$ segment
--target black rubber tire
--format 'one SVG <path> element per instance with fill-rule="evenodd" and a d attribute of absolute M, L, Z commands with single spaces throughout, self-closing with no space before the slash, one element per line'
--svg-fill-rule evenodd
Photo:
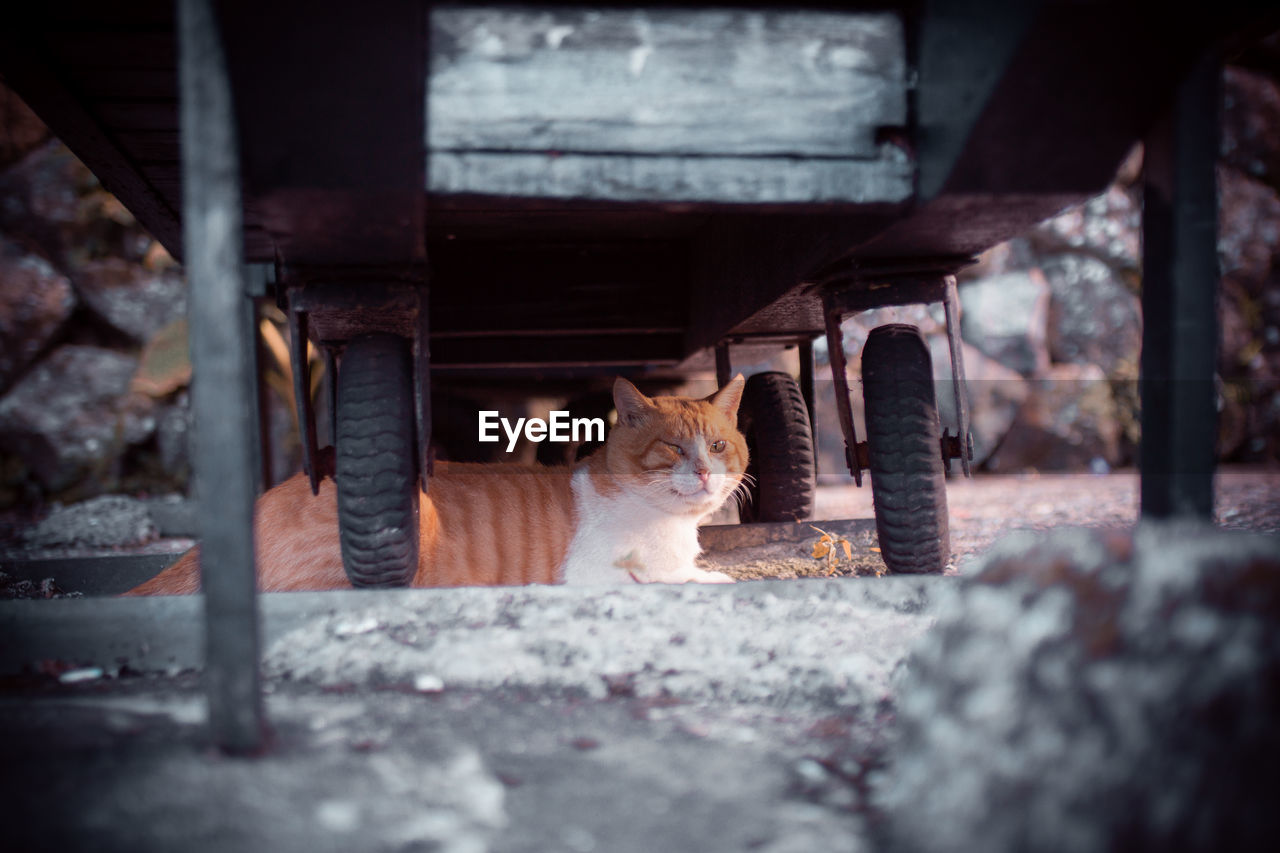
<path fill-rule="evenodd" d="M 903 324 L 892 324 L 876 328 L 869 336 L 862 353 L 862 374 L 871 485 L 881 555 L 891 573 L 926 573 L 942 571 L 949 559 L 949 526 L 939 422 L 929 350 L 917 327 Z"/>
<path fill-rule="evenodd" d="M 750 455 L 746 492 L 748 497 L 740 504 L 740 519 L 744 522 L 772 522 L 804 520 L 812 516 L 815 487 L 815 461 L 811 426 L 805 402 L 796 379 L 779 371 L 751 375 L 746 382 L 739 410 L 739 428 L 746 439 Z"/>
<path fill-rule="evenodd" d="M 342 559 L 349 580 L 356 587 L 372 588 L 404 586 L 410 584 L 418 565 L 419 537 L 418 517 L 420 492 L 416 455 L 416 435 L 410 347 L 408 341 L 390 334 L 370 334 L 351 339 L 339 365 L 336 424 L 336 483 Z"/>

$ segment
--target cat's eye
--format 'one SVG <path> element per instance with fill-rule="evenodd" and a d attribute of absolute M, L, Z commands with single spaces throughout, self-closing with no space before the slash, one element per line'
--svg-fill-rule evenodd
<path fill-rule="evenodd" d="M 672 443 L 668 442 L 668 445 L 675 451 L 677 455 L 682 457 L 686 454 L 684 448 L 677 444 Z"/>
<path fill-rule="evenodd" d="M 710 451 L 713 453 L 719 453 L 723 452 L 726 446 L 726 442 L 723 440 L 715 440 L 710 446 Z"/>

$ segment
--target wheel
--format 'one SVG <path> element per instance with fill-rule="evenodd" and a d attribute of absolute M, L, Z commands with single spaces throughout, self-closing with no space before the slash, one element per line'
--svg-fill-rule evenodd
<path fill-rule="evenodd" d="M 892 324 L 873 329 L 862 352 L 862 375 L 871 486 L 881 555 L 891 572 L 899 573 L 941 572 L 949 557 L 949 528 L 939 424 L 929 350 L 917 327 L 903 324 Z"/>
<path fill-rule="evenodd" d="M 815 468 L 812 432 L 806 405 L 797 382 L 789 375 L 780 371 L 754 374 L 747 379 L 739 412 L 739 428 L 747 440 L 750 457 L 747 473 L 747 498 L 740 509 L 740 519 L 745 522 L 799 521 L 812 516 L 815 487 Z"/>
<path fill-rule="evenodd" d="M 410 349 L 408 341 L 390 334 L 369 334 L 350 340 L 339 366 L 337 391 L 335 476 L 342 557 L 347 576 L 355 587 L 388 587 L 408 585 L 417 570 L 419 544 L 418 511 L 420 490 L 417 474 L 415 419 Z"/>

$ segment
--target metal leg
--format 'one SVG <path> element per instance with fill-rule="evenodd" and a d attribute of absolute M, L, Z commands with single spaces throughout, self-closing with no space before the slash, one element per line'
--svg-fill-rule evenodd
<path fill-rule="evenodd" d="M 971 463 L 973 452 L 963 358 L 963 350 L 960 326 L 960 309 L 955 276 L 949 274 L 945 279 L 943 299 L 951 362 L 953 391 L 958 423 L 957 448 L 963 474 L 967 478 L 972 476 Z M 944 453 L 944 460 L 949 468 L 949 454 Z"/>
<path fill-rule="evenodd" d="M 307 311 L 299 304 L 301 288 L 289 288 L 287 314 L 290 337 L 290 357 L 298 425 L 302 446 L 302 460 L 304 470 L 307 474 L 313 495 L 318 494 L 321 475 L 317 459 L 318 450 L 315 418 L 310 391 L 310 369 L 308 355 L 308 335 L 309 325 Z"/>
<path fill-rule="evenodd" d="M 241 206 L 236 126 L 217 19 L 211 0 L 178 0 L 184 203 L 184 250 L 190 289 L 190 342 L 194 376 L 192 391 L 193 416 L 199 427 L 194 457 L 195 489 L 205 508 L 201 558 L 206 624 L 206 683 L 212 739 L 223 750 L 244 754 L 261 748 L 263 723 L 258 665 L 259 627 L 256 604 L 253 529 L 255 421 L 252 400 L 251 343 L 248 324 L 244 323 L 246 297 L 243 280 Z"/>
<path fill-rule="evenodd" d="M 1216 165 L 1220 67 L 1215 55 L 1201 60 L 1180 87 L 1171 115 L 1148 137 L 1145 158 L 1144 214 L 1142 391 L 1141 494 L 1142 515 L 1150 519 L 1177 516 L 1212 517 L 1216 430 L 1214 377 L 1217 345 Z"/>
<path fill-rule="evenodd" d="M 430 444 L 432 424 L 429 337 L 428 289 L 424 286 L 417 290 L 417 321 L 413 345 L 414 365 L 414 387 L 417 423 L 418 461 L 420 486 L 423 493 L 428 491 L 429 478 L 432 472 L 432 460 L 430 454 Z"/>
<path fill-rule="evenodd" d="M 810 425 L 812 445 L 816 450 L 818 446 L 817 425 L 815 407 L 815 394 L 814 353 L 812 340 L 806 340 L 798 343 L 799 373 L 799 383 L 801 394 L 804 399 Z M 817 452 L 814 453 L 815 475 L 817 472 Z"/>
<path fill-rule="evenodd" d="M 337 361 L 334 347 L 326 345 L 323 349 L 325 400 L 327 406 L 328 420 L 328 444 L 331 448 L 336 445 L 337 425 Z"/>
<path fill-rule="evenodd" d="M 846 462 L 858 486 L 862 486 L 861 465 L 858 454 L 858 440 L 853 417 L 846 372 L 847 364 L 843 348 L 843 338 L 841 328 L 842 313 L 830 291 L 824 293 L 824 315 L 829 356 L 836 399 L 837 413 L 844 437 Z"/>
<path fill-rule="evenodd" d="M 728 384 L 732 377 L 731 372 L 731 361 L 728 343 L 721 343 L 716 346 L 715 354 L 717 387 L 722 388 Z"/>

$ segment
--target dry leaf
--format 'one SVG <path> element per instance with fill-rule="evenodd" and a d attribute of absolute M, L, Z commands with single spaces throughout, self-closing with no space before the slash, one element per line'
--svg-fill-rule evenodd
<path fill-rule="evenodd" d="M 841 538 L 840 543 L 842 546 L 845 553 L 847 559 L 852 560 L 852 550 L 851 545 L 849 541 Z"/>
<path fill-rule="evenodd" d="M 813 545 L 813 558 L 819 558 L 827 557 L 831 550 L 830 540 L 825 536 Z"/>

